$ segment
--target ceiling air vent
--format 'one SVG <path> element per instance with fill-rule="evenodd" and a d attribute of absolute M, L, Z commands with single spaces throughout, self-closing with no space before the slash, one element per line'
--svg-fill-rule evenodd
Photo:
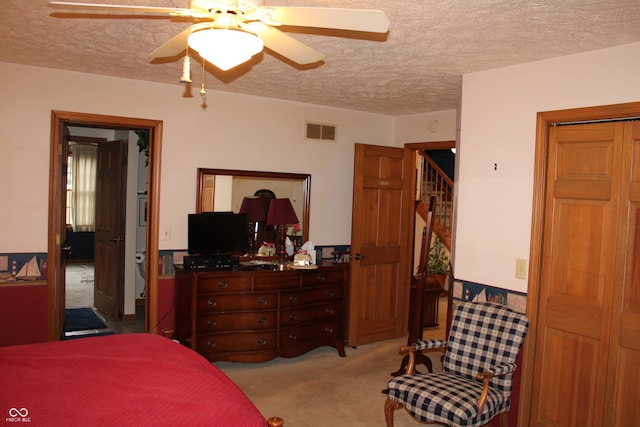
<path fill-rule="evenodd" d="M 322 141 L 335 142 L 336 126 L 334 125 L 325 124 L 309 122 L 306 122 L 306 132 L 305 137 L 309 140 L 315 140 Z"/>

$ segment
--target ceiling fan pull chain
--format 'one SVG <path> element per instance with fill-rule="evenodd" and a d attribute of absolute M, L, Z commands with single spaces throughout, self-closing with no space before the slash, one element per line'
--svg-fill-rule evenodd
<path fill-rule="evenodd" d="M 205 62 L 206 61 L 202 60 L 202 80 L 200 94 L 203 98 L 204 97 L 206 93 L 205 86 Z"/>

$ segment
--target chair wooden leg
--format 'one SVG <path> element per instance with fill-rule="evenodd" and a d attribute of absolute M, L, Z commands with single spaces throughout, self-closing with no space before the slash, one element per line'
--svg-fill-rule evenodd
<path fill-rule="evenodd" d="M 388 398 L 385 403 L 385 418 L 387 427 L 394 427 L 394 411 L 404 406 L 400 403 Z"/>

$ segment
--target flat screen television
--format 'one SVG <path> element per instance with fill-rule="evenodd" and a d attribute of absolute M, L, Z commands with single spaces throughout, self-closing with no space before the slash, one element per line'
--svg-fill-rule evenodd
<path fill-rule="evenodd" d="M 192 214 L 188 214 L 188 253 L 195 255 L 202 255 L 243 254 L 248 251 L 248 214 L 238 214 L 230 212 L 206 212 L 208 213 Z"/>

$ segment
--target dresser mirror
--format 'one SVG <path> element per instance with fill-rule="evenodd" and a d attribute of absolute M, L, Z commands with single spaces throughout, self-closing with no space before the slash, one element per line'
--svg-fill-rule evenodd
<path fill-rule="evenodd" d="M 299 221 L 300 230 L 290 231 L 301 237 L 302 242 L 308 241 L 309 225 L 310 190 L 311 175 L 307 174 L 217 169 L 197 168 L 197 184 L 196 213 L 227 211 L 239 213 L 244 197 L 261 197 L 289 198 Z M 264 223 L 257 226 L 265 228 L 264 233 L 258 232 L 259 236 L 269 236 Z"/>

